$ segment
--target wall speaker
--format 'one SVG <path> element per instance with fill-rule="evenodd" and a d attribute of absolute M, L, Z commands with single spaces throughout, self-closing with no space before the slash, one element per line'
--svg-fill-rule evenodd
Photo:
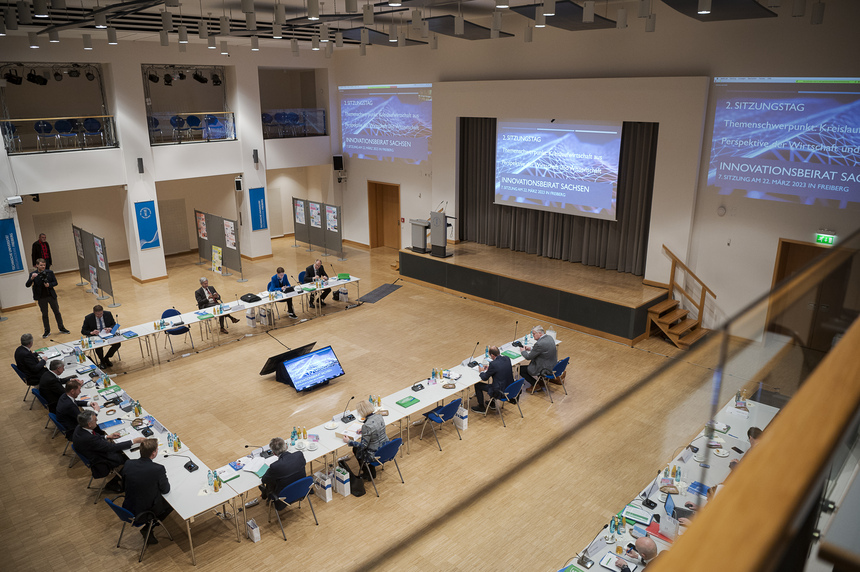
<path fill-rule="evenodd" d="M 235 186 L 235 191 L 240 193 L 243 189 L 243 180 L 241 176 L 237 176 L 239 177 L 236 177 L 234 182 Z"/>
<path fill-rule="evenodd" d="M 258 150 L 257 149 L 253 149 L 252 155 L 254 164 L 257 165 L 259 162 Z"/>
<path fill-rule="evenodd" d="M 144 165 L 143 158 L 137 158 L 137 165 L 139 174 L 143 174 L 144 172 Z"/>
<path fill-rule="evenodd" d="M 341 155 L 334 155 L 333 158 L 333 169 L 336 171 L 343 171 L 344 167 L 343 156 Z"/>

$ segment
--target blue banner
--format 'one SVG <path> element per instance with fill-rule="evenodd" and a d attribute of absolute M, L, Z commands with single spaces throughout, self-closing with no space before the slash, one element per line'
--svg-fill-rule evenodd
<path fill-rule="evenodd" d="M 135 203 L 135 209 L 137 222 L 139 241 L 139 245 L 141 250 L 156 248 L 160 246 L 158 231 L 158 224 L 155 212 L 154 201 L 145 201 Z"/>
<path fill-rule="evenodd" d="M 0 219 L 0 235 L 2 239 L 4 247 L 0 262 L 0 274 L 5 274 L 24 270 L 14 220 L 10 218 L 8 219 Z"/>
<path fill-rule="evenodd" d="M 252 227 L 252 231 L 260 230 L 268 228 L 267 221 L 265 191 L 263 187 L 249 189 L 249 195 Z"/>

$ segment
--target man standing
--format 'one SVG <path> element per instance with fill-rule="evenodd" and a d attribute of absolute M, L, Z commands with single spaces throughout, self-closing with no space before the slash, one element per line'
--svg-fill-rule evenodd
<path fill-rule="evenodd" d="M 116 324 L 111 312 L 105 311 L 101 305 L 95 305 L 93 308 L 93 313 L 87 315 L 84 320 L 81 330 L 81 334 L 85 336 L 97 336 L 101 333 L 108 333 Z M 121 345 L 119 342 L 111 345 L 106 356 L 102 347 L 95 348 L 95 352 L 99 360 L 99 366 L 101 369 L 112 367 L 113 363 L 109 360 L 119 349 Z"/>
<path fill-rule="evenodd" d="M 32 386 L 40 384 L 42 375 L 49 370 L 45 367 L 46 362 L 32 351 L 33 337 L 31 333 L 27 333 L 22 335 L 20 339 L 21 345 L 16 350 L 14 355 L 17 368 L 24 374 L 27 379 L 27 384 Z"/>
<path fill-rule="evenodd" d="M 77 379 L 72 378 L 66 384 L 64 394 L 60 396 L 56 406 L 56 413 L 57 419 L 66 430 L 66 439 L 72 440 L 74 432 L 78 424 L 77 418 L 81 411 L 80 407 L 88 406 L 93 408 L 97 413 L 101 407 L 94 401 L 89 402 L 77 399 L 81 392 L 82 383 Z"/>
<path fill-rule="evenodd" d="M 502 396 L 504 389 L 514 381 L 513 377 L 511 360 L 506 356 L 501 355 L 499 348 L 493 345 L 489 349 L 489 359 L 491 360 L 489 364 L 481 367 L 479 375 L 483 382 L 493 377 L 492 385 L 480 382 L 475 385 L 476 391 L 477 406 L 472 408 L 473 411 L 480 413 L 486 413 L 483 394 L 486 391 L 491 400 Z M 489 407 L 494 408 L 492 400 Z"/>
<path fill-rule="evenodd" d="M 170 492 L 170 486 L 164 466 L 153 462 L 158 453 L 158 440 L 154 438 L 146 438 L 140 445 L 140 458 L 127 461 L 124 466 L 123 473 L 125 484 L 125 497 L 122 506 L 131 512 L 137 517 L 146 512 L 152 512 L 159 521 L 163 521 L 174 509 L 165 501 L 162 495 Z M 153 524 L 151 521 L 140 529 L 141 535 L 148 539 L 147 544 L 157 544 L 158 540 L 149 532 Z"/>
<path fill-rule="evenodd" d="M 276 503 L 275 508 L 280 511 L 287 506 L 284 502 L 276 500 L 279 493 L 288 485 L 306 476 L 305 468 L 306 462 L 302 452 L 298 451 L 292 453 L 288 452 L 286 444 L 282 438 L 276 437 L 271 440 L 269 446 L 273 454 L 277 456 L 278 460 L 272 463 L 262 478 L 262 485 L 259 487 L 263 498 Z"/>
<path fill-rule="evenodd" d="M 209 286 L 208 279 L 202 276 L 199 281 L 202 287 L 195 291 L 195 297 L 199 309 L 216 306 L 221 304 L 221 298 L 214 287 Z M 225 326 L 225 316 L 219 317 L 220 333 L 227 334 L 228 332 Z M 240 321 L 231 315 L 226 316 L 234 323 Z"/>
<path fill-rule="evenodd" d="M 554 339 L 550 336 L 547 336 L 543 327 L 538 325 L 533 328 L 531 332 L 535 340 L 534 346 L 527 346 L 521 350 L 521 355 L 531 362 L 520 366 L 520 375 L 528 381 L 532 386 L 536 383 L 536 379 L 542 372 L 551 371 L 557 362 L 557 351 Z"/>
<path fill-rule="evenodd" d="M 47 402 L 49 412 L 56 413 L 57 404 L 60 398 L 65 392 L 65 387 L 60 377 L 64 371 L 64 362 L 60 360 L 52 360 L 49 365 L 49 370 L 42 375 L 38 388 L 41 395 Z"/>
<path fill-rule="evenodd" d="M 271 279 L 267 289 L 270 293 L 279 290 L 282 292 L 293 291 L 293 289 L 289 283 L 283 267 L 278 267 L 275 274 Z M 293 302 L 291 298 L 286 299 L 290 318 L 297 319 L 297 316 L 294 312 Z"/>
<path fill-rule="evenodd" d="M 32 287 L 34 300 L 37 302 L 41 311 L 44 330 L 42 338 L 47 338 L 50 334 L 50 326 L 48 314 L 48 305 L 53 311 L 60 333 L 65 334 L 70 334 L 63 324 L 63 320 L 59 308 L 55 288 L 58 283 L 52 271 L 47 269 L 45 260 L 40 258 L 36 262 L 35 268 L 31 273 L 29 278 L 26 283 L 26 287 Z"/>
<path fill-rule="evenodd" d="M 316 259 L 314 263 L 306 268 L 304 282 L 307 283 L 313 282 L 315 278 L 319 278 L 327 280 L 329 278 L 323 267 L 320 259 Z M 326 306 L 324 300 L 332 290 L 329 288 L 325 288 L 319 296 L 319 303 L 322 307 Z M 310 298 L 309 306 L 314 309 L 314 295 L 312 294 Z"/>
<path fill-rule="evenodd" d="M 78 425 L 73 434 L 72 441 L 76 452 L 85 457 L 90 461 L 94 478 L 103 478 L 112 470 L 124 464 L 125 458 L 122 451 L 129 448 L 134 444 L 141 443 L 145 437 L 139 437 L 120 443 L 116 443 L 112 440 L 120 438 L 119 432 L 106 435 L 97 425 L 97 416 L 95 412 L 90 410 L 84 410 L 78 416 Z M 122 492 L 122 480 L 118 476 L 105 485 L 106 489 L 116 492 Z"/>
<path fill-rule="evenodd" d="M 43 259 L 46 264 L 46 268 L 50 269 L 52 264 L 52 259 L 50 247 L 46 240 L 46 236 L 43 232 L 39 237 L 37 241 L 33 243 L 31 251 L 31 258 L 33 266 L 37 266 L 37 259 Z"/>

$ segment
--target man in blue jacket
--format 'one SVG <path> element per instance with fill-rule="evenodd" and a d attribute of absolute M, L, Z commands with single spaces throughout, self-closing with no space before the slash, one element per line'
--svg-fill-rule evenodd
<path fill-rule="evenodd" d="M 270 293 L 279 290 L 284 293 L 293 291 L 293 289 L 289 283 L 283 267 L 278 267 L 275 274 L 271 279 L 267 289 Z M 297 315 L 294 313 L 293 302 L 291 298 L 286 299 L 290 319 L 291 318 L 297 319 Z"/>
<path fill-rule="evenodd" d="M 483 394 L 486 391 L 491 400 L 502 396 L 504 389 L 508 387 L 513 381 L 512 364 L 510 358 L 501 354 L 499 348 L 492 345 L 489 349 L 489 356 L 490 362 L 487 366 L 482 366 L 479 375 L 483 382 L 492 377 L 492 384 L 478 382 L 475 387 L 476 391 L 477 406 L 471 408 L 472 410 L 479 413 L 485 413 L 484 398 Z"/>

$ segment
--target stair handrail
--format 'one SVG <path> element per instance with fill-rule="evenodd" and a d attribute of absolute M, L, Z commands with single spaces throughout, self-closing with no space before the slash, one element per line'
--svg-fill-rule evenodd
<path fill-rule="evenodd" d="M 705 303 L 706 295 L 709 294 L 716 300 L 716 294 L 690 269 L 664 244 L 663 249 L 669 256 L 672 261 L 670 275 L 669 290 L 670 294 L 673 293 L 676 287 L 692 304 L 696 306 L 698 313 L 697 321 L 701 324 Z M 700 285 L 701 289 L 700 299 L 697 301 L 683 288 L 675 283 L 675 276 L 676 266 L 680 266 L 680 268 L 690 276 Z"/>

